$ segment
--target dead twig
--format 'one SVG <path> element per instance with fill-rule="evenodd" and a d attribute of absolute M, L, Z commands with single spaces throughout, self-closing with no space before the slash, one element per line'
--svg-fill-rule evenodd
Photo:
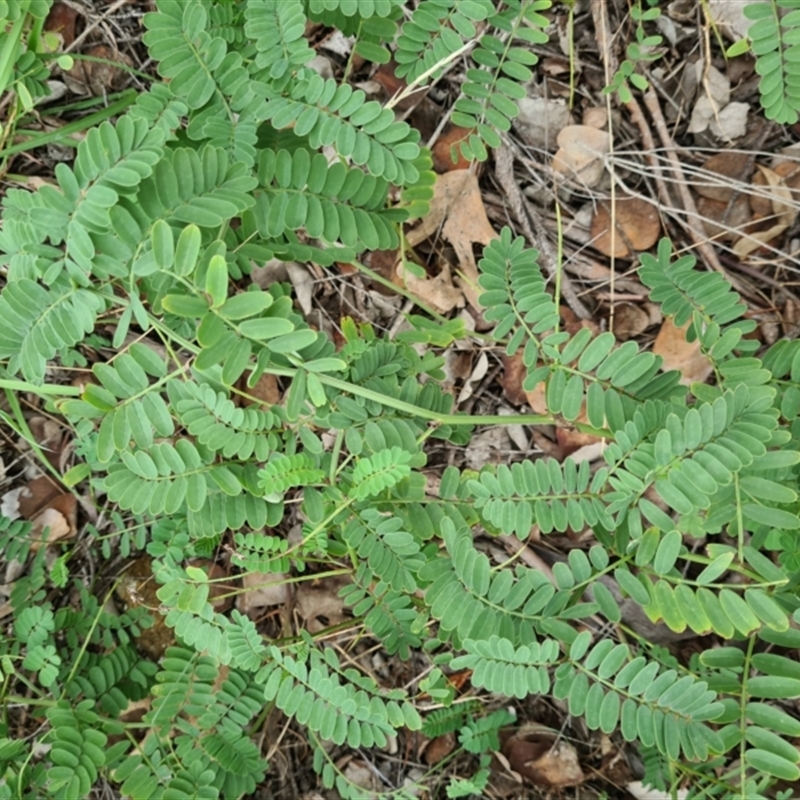
<path fill-rule="evenodd" d="M 505 144 L 495 151 L 496 176 L 498 181 L 506 194 L 511 207 L 528 240 L 540 249 L 542 256 L 542 265 L 550 277 L 554 277 L 561 268 L 561 291 L 567 303 L 575 314 L 582 319 L 589 319 L 591 314 L 579 297 L 569 278 L 565 273 L 562 265 L 557 264 L 557 259 L 549 240 L 547 230 L 532 205 L 522 193 L 514 177 L 514 153 L 509 145 Z"/>
<path fill-rule="evenodd" d="M 687 214 L 687 230 L 698 251 L 709 266 L 724 275 L 737 290 L 743 293 L 743 288 L 736 279 L 732 278 L 721 264 L 716 252 L 709 242 L 706 233 L 701 226 L 700 218 L 673 141 L 668 129 L 658 98 L 654 90 L 650 88 L 644 93 L 644 102 L 650 114 L 661 142 L 677 178 L 677 186 L 683 207 Z"/>
<path fill-rule="evenodd" d="M 663 175 L 658 159 L 655 154 L 656 148 L 655 142 L 646 119 L 639 104 L 633 97 L 626 105 L 632 122 L 636 125 L 639 130 L 642 142 L 645 159 L 650 167 L 655 181 L 659 200 L 662 205 L 667 208 L 674 208 L 674 204 Z"/>
<path fill-rule="evenodd" d="M 106 9 L 100 17 L 88 24 L 84 31 L 78 36 L 74 40 L 70 45 L 63 49 L 63 53 L 69 53 L 76 50 L 90 34 L 117 11 L 128 3 L 130 0 L 118 0 Z"/>

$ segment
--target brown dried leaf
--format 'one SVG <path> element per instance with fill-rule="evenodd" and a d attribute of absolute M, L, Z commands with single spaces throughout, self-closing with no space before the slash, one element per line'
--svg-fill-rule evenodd
<path fill-rule="evenodd" d="M 474 365 L 469 374 L 466 378 L 456 400 L 457 404 L 464 403 L 470 398 L 477 387 L 486 375 L 489 368 L 489 360 L 485 351 L 481 351 Z M 469 361 L 473 361 L 470 356 Z"/>
<path fill-rule="evenodd" d="M 288 272 L 286 266 L 287 262 L 274 258 L 260 266 L 253 267 L 251 274 L 252 282 L 263 290 L 268 290 L 273 283 L 288 280 Z"/>
<path fill-rule="evenodd" d="M 396 76 L 397 62 L 393 61 L 379 65 L 377 69 L 372 75 L 372 79 L 378 82 L 388 99 L 407 88 L 407 81 L 402 77 Z M 406 110 L 408 97 L 404 101 L 400 101 L 396 106 L 401 110 Z"/>
<path fill-rule="evenodd" d="M 559 732 L 535 723 L 531 723 L 522 727 L 503 744 L 502 753 L 507 759 L 512 770 L 543 789 L 581 785 L 585 778 L 574 747 L 560 736 Z"/>
<path fill-rule="evenodd" d="M 506 397 L 513 405 L 521 406 L 527 401 L 536 413 L 546 413 L 546 408 L 544 403 L 543 384 L 535 388 L 533 392 L 527 393 L 523 390 L 522 385 L 527 373 L 522 360 L 522 352 L 518 351 L 513 357 L 502 356 L 504 369 L 500 382 Z M 561 305 L 559 311 L 564 330 L 574 336 L 581 328 L 588 328 L 595 335 L 600 333 L 599 326 L 592 320 L 581 319 L 567 306 Z"/>
<path fill-rule="evenodd" d="M 40 415 L 34 415 L 28 421 L 29 427 L 34 439 L 41 447 L 48 461 L 59 471 L 63 471 L 61 460 L 68 441 L 64 434 L 64 430 L 60 424 L 54 420 Z M 29 445 L 25 440 L 20 440 L 20 446 L 24 449 L 28 449 Z"/>
<path fill-rule="evenodd" d="M 64 494 L 54 499 L 51 504 L 36 515 L 31 521 L 30 537 L 32 541 L 31 549 L 35 551 L 43 542 L 45 529 L 49 529 L 47 536 L 47 543 L 51 544 L 57 541 L 74 537 L 76 532 L 76 521 L 77 501 L 72 495 Z"/>
<path fill-rule="evenodd" d="M 525 391 L 526 399 L 534 414 L 547 414 L 545 384 L 543 380 L 530 391 Z"/>
<path fill-rule="evenodd" d="M 71 6 L 61 2 L 56 2 L 52 7 L 44 23 L 44 31 L 57 34 L 61 37 L 64 48 L 70 46 L 75 39 L 76 29 L 77 10 Z"/>
<path fill-rule="evenodd" d="M 21 517 L 27 520 L 31 520 L 62 492 L 61 488 L 51 477 L 43 475 L 32 480 L 18 493 L 18 512 Z"/>
<path fill-rule="evenodd" d="M 312 633 L 316 633 L 328 626 L 335 625 L 344 620 L 344 602 L 337 594 L 346 581 L 333 578 L 327 578 L 315 585 L 309 581 L 298 584 L 295 596 L 295 606 L 299 614 L 306 622 L 307 629 Z"/>
<path fill-rule="evenodd" d="M 432 278 L 424 277 L 419 277 L 416 273 L 401 262 L 396 265 L 396 273 L 399 284 L 406 287 L 413 295 L 440 314 L 445 314 L 457 307 L 463 307 L 465 303 L 464 296 L 461 290 L 453 285 L 449 267 L 446 263 L 440 273 Z"/>
<path fill-rule="evenodd" d="M 561 305 L 559 308 L 559 312 L 563 325 L 563 329 L 571 335 L 574 335 L 583 328 L 589 329 L 594 335 L 598 335 L 600 331 L 598 324 L 594 320 L 579 318 L 569 306 Z"/>
<path fill-rule="evenodd" d="M 244 592 L 236 597 L 236 607 L 245 614 L 251 610 L 287 603 L 289 599 L 289 586 L 286 580 L 286 575 L 275 573 L 258 573 L 246 572 L 242 578 Z"/>
<path fill-rule="evenodd" d="M 16 493 L 17 513 L 23 518 L 31 522 L 30 537 L 32 541 L 32 549 L 36 550 L 42 543 L 45 528 L 50 528 L 46 542 L 52 543 L 58 540 L 75 537 L 77 530 L 77 501 L 73 495 L 63 492 L 61 487 L 47 476 L 41 476 L 29 482 Z"/>
<path fill-rule="evenodd" d="M 559 149 L 555 155 L 552 164 L 554 171 L 574 179 L 588 187 L 594 187 L 601 181 L 605 168 L 604 158 L 610 151 L 611 142 L 609 133 L 587 125 L 571 125 L 562 129 L 557 138 Z"/>
<path fill-rule="evenodd" d="M 555 436 L 560 448 L 562 457 L 572 454 L 581 448 L 601 442 L 601 438 L 592 434 L 583 432 L 578 430 L 567 423 L 556 427 Z M 528 403 L 535 414 L 548 414 L 545 390 L 545 383 L 541 382 L 534 387 L 534 389 L 525 393 Z M 580 412 L 576 421 L 582 424 L 589 424 L 585 409 L 585 403 L 583 403 Z"/>
<path fill-rule="evenodd" d="M 423 761 L 430 766 L 436 765 L 452 753 L 456 745 L 456 739 L 454 733 L 448 733 L 428 741 L 423 747 L 422 754 Z"/>
<path fill-rule="evenodd" d="M 455 126 L 449 126 L 435 143 L 432 149 L 432 154 L 434 170 L 438 173 L 444 173 L 452 171 L 469 169 L 471 161 L 464 158 L 458 145 L 467 139 L 475 131 Z M 452 160 L 452 151 L 455 147 L 456 161 Z"/>
<path fill-rule="evenodd" d="M 713 155 L 704 162 L 701 169 L 709 173 L 720 176 L 719 180 L 712 177 L 705 178 L 702 182 L 697 183 L 692 186 L 698 195 L 727 204 L 734 197 L 735 187 L 730 184 L 735 181 L 747 181 L 750 176 L 745 174 L 749 160 L 749 156 L 746 152 L 729 150 L 724 150 Z"/>
<path fill-rule="evenodd" d="M 343 771 L 343 773 L 349 783 L 360 788 L 366 792 L 362 797 L 366 800 L 377 797 L 377 793 L 381 788 L 380 782 L 374 771 L 362 760 L 352 759 L 347 764 Z"/>
<path fill-rule="evenodd" d="M 519 114 L 514 121 L 514 126 L 519 132 L 525 142 L 533 147 L 549 150 L 556 148 L 558 133 L 565 127 L 573 122 L 571 112 L 564 100 L 547 97 L 526 97 L 518 100 Z"/>
<path fill-rule="evenodd" d="M 784 182 L 780 175 L 764 166 L 758 164 L 758 168 L 771 189 L 772 197 L 772 210 L 777 220 L 771 227 L 766 230 L 753 232 L 742 238 L 734 244 L 733 251 L 742 260 L 764 243 L 768 242 L 781 234 L 792 225 L 797 214 L 796 210 L 793 206 L 791 192 Z"/>
<path fill-rule="evenodd" d="M 707 8 L 714 23 L 730 41 L 736 41 L 746 37 L 751 23 L 744 13 L 745 4 L 737 3 L 732 3 L 728 0 L 708 0 Z"/>
<path fill-rule="evenodd" d="M 602 438 L 590 433 L 583 432 L 571 427 L 558 427 L 556 430 L 556 439 L 564 456 L 572 455 L 584 448 L 589 448 L 602 442 Z M 585 412 L 585 407 L 582 407 L 581 411 L 576 421 L 583 424 L 588 424 L 588 418 Z M 587 456 L 588 460 L 593 460 L 597 455 L 601 454 L 602 450 L 596 452 L 587 450 L 587 454 L 592 453 L 591 458 Z"/>
<path fill-rule="evenodd" d="M 675 327 L 672 317 L 668 317 L 664 321 L 653 345 L 653 353 L 662 357 L 664 370 L 676 369 L 682 373 L 681 383 L 687 386 L 694 382 L 703 382 L 709 377 L 713 370 L 711 363 L 700 351 L 700 344 L 697 340 L 691 343 L 687 342 L 685 335 L 690 323 L 680 328 Z"/>
<path fill-rule="evenodd" d="M 378 250 L 370 252 L 366 256 L 368 266 L 382 277 L 389 281 L 395 280 L 395 266 L 398 261 L 399 249 L 396 248 L 392 250 Z M 371 282 L 372 288 L 384 296 L 396 295 L 392 289 L 377 281 Z M 354 272 L 358 270 L 348 265 Z"/>
<path fill-rule="evenodd" d="M 697 200 L 696 204 L 698 212 L 701 216 L 704 228 L 709 237 L 721 242 L 730 242 L 736 239 L 740 231 L 746 228 L 752 221 L 752 216 L 748 199 L 746 195 L 740 195 L 730 207 L 728 201 L 720 201 L 701 196 Z"/>
<path fill-rule="evenodd" d="M 631 255 L 628 245 L 636 251 L 647 250 L 655 244 L 661 232 L 661 226 L 658 211 L 656 206 L 638 197 L 617 197 L 615 205 L 615 225 L 616 231 L 612 230 L 611 209 L 609 202 L 603 202 L 598 205 L 591 224 L 591 234 L 594 247 L 607 256 L 613 255 L 619 258 L 624 258 Z"/>
<path fill-rule="evenodd" d="M 197 558 L 189 561 L 189 565 L 202 569 L 208 576 L 211 582 L 209 586 L 209 601 L 216 612 L 223 613 L 231 608 L 234 603 L 232 593 L 237 590 L 233 583 L 221 582 L 231 577 L 229 570 L 209 558 Z"/>
<path fill-rule="evenodd" d="M 730 80 L 715 68 L 699 60 L 694 65 L 698 83 L 698 96 L 693 109 L 688 129 L 692 133 L 701 133 L 707 129 L 712 122 L 719 119 L 719 114 L 730 101 Z"/>
<path fill-rule="evenodd" d="M 304 315 L 309 316 L 312 311 L 313 305 L 312 301 L 313 297 L 314 279 L 306 266 L 293 262 L 287 263 L 287 272 L 291 283 L 294 289 L 294 293 L 298 303 Z"/>
<path fill-rule="evenodd" d="M 442 235 L 453 245 L 463 277 L 462 284 L 464 294 L 472 307 L 477 311 L 482 311 L 477 299 L 480 292 L 478 288 L 478 272 L 473 249 L 474 244 L 485 246 L 498 237 L 486 214 L 476 176 L 465 170 L 455 170 L 439 176 L 436 183 L 430 212 L 417 227 L 408 233 L 407 238 L 412 248 L 441 229 Z"/>
<path fill-rule="evenodd" d="M 393 60 L 385 64 L 381 64 L 371 78 L 380 85 L 388 99 L 406 90 L 408 85 L 405 78 L 396 76 L 397 63 Z M 421 87 L 397 102 L 395 106 L 399 111 L 406 111 L 416 106 L 427 93 L 429 87 Z"/>
<path fill-rule="evenodd" d="M 768 191 L 762 188 L 769 184 L 762 170 L 758 170 L 754 175 L 752 181 L 753 186 L 759 187 L 758 194 L 750 194 L 750 201 L 751 208 L 754 214 L 760 217 L 766 217 L 773 213 L 773 203 Z M 800 198 L 800 164 L 794 161 L 782 161 L 771 167 L 772 171 L 783 179 L 783 183 L 791 190 L 793 199 L 797 202 Z"/>
<path fill-rule="evenodd" d="M 487 464 L 505 463 L 507 459 L 507 452 L 510 447 L 510 437 L 505 427 L 499 426 L 492 426 L 486 430 L 472 436 L 470 442 L 465 449 L 464 455 L 467 466 L 471 469 L 479 470 Z"/>
<path fill-rule="evenodd" d="M 474 374 L 473 365 L 473 352 L 470 350 L 462 350 L 452 346 L 444 353 L 444 362 L 443 369 L 445 373 L 445 383 L 453 384 L 457 381 L 466 381 Z M 483 369 L 480 378 L 485 375 L 487 369 Z M 485 357 L 485 353 L 481 353 L 481 355 Z"/>
<path fill-rule="evenodd" d="M 129 66 L 133 66 L 133 62 L 127 54 L 111 48 L 106 45 L 101 44 L 88 49 L 85 54 L 94 58 L 103 59 L 105 62 L 77 60 L 72 68 L 64 73 L 65 81 L 70 89 L 77 94 L 89 94 L 102 97 L 108 93 L 120 89 L 128 76 L 128 72 L 108 62 L 123 63 Z"/>
<path fill-rule="evenodd" d="M 547 56 L 541 60 L 541 68 L 544 73 L 549 76 L 556 77 L 567 75 L 570 71 L 571 62 L 566 58 L 559 56 Z M 554 89 L 555 85 L 550 88 Z"/>
<path fill-rule="evenodd" d="M 268 408 L 281 402 L 281 392 L 278 383 L 278 378 L 274 375 L 265 373 L 261 375 L 259 379 L 253 387 L 248 387 L 247 383 L 250 373 L 246 373 L 239 382 L 239 389 L 250 397 L 242 395 L 237 395 L 241 400 L 241 405 L 252 405 L 256 404 L 250 398 L 254 398 L 261 403 L 264 407 Z"/>
<path fill-rule="evenodd" d="M 614 333 L 618 340 L 623 341 L 634 338 L 646 330 L 651 325 L 650 318 L 647 312 L 638 305 L 633 303 L 621 303 L 614 308 Z"/>
<path fill-rule="evenodd" d="M 499 381 L 503 388 L 505 397 L 512 405 L 519 406 L 523 405 L 526 401 L 526 394 L 522 388 L 522 384 L 527 372 L 523 362 L 521 352 L 517 352 L 515 355 L 510 357 L 506 355 L 502 355 L 503 371 Z"/>
<path fill-rule="evenodd" d="M 624 750 L 620 749 L 613 740 L 603 735 L 601 747 L 603 754 L 603 759 L 599 768 L 599 772 L 609 781 L 613 784 L 619 786 L 623 786 L 630 782 L 633 778 L 633 773 L 625 755 Z"/>
<path fill-rule="evenodd" d="M 604 107 L 590 107 L 584 110 L 582 121 L 583 125 L 599 129 L 603 129 L 607 127 L 608 121 L 608 110 Z"/>

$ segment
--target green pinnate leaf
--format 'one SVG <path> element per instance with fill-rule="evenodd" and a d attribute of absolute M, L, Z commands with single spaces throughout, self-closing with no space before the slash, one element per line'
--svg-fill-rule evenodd
<path fill-rule="evenodd" d="M 227 263 L 224 257 L 219 255 L 214 255 L 210 259 L 206 275 L 205 286 L 205 291 L 211 302 L 211 307 L 216 309 L 220 307 L 225 303 L 227 296 L 229 276 Z"/>
<path fill-rule="evenodd" d="M 177 275 L 184 277 L 191 275 L 195 268 L 199 257 L 202 239 L 200 230 L 195 224 L 191 224 L 184 227 L 178 239 L 174 259 L 174 268 Z"/>
<path fill-rule="evenodd" d="M 168 270 L 172 267 L 175 255 L 173 235 L 171 227 L 163 220 L 158 220 L 153 227 L 151 234 L 151 240 L 154 256 L 159 269 Z"/>

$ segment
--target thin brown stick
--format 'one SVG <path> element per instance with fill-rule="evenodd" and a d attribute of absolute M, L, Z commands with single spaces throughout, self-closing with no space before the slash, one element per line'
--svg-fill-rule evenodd
<path fill-rule="evenodd" d="M 639 104 L 633 97 L 626 105 L 631 120 L 637 127 L 641 136 L 645 159 L 652 170 L 660 203 L 667 208 L 674 208 L 675 206 L 663 177 L 659 161 L 655 155 L 656 146 L 650 128 Z"/>
<path fill-rule="evenodd" d="M 64 48 L 63 53 L 69 53 L 76 50 L 91 33 L 98 27 L 109 17 L 122 7 L 127 4 L 130 0 L 116 0 L 116 2 L 108 8 L 95 20 L 88 24 L 83 32 L 68 46 Z"/>
<path fill-rule="evenodd" d="M 591 10 L 595 32 L 595 37 L 598 47 L 598 51 L 603 54 L 604 74 L 605 82 L 607 86 L 618 69 L 618 62 L 608 34 L 610 27 L 607 6 L 605 0 L 591 4 Z"/>
<path fill-rule="evenodd" d="M 529 241 L 540 249 L 542 256 L 541 263 L 548 275 L 554 278 L 559 268 L 561 272 L 561 292 L 565 300 L 575 314 L 582 319 L 591 319 L 591 314 L 579 297 L 577 292 L 563 269 L 563 265 L 559 265 L 548 237 L 548 233 L 538 214 L 522 193 L 514 176 L 514 153 L 507 144 L 503 144 L 495 153 L 496 177 L 507 196 L 510 206 Z"/>
<path fill-rule="evenodd" d="M 611 249 L 609 262 L 610 266 L 610 299 L 608 307 L 608 330 L 613 333 L 615 327 L 616 295 L 616 236 L 619 231 L 616 218 L 617 210 L 616 196 L 617 178 L 613 156 L 615 139 L 614 120 L 612 112 L 610 95 L 605 95 L 609 137 L 609 161 L 607 165 L 611 179 L 609 216 L 610 214 Z M 609 37 L 610 25 L 606 0 L 600 0 L 600 2 L 592 4 L 592 14 L 595 30 L 595 34 L 602 57 L 605 85 L 609 85 L 618 68 L 618 61 Z M 628 252 L 632 254 L 634 250 L 628 245 Z"/>
<path fill-rule="evenodd" d="M 688 232 L 699 252 L 709 266 L 724 275 L 737 290 L 741 291 L 741 287 L 722 266 L 716 252 L 709 242 L 706 232 L 702 229 L 698 212 L 673 141 L 668 129 L 657 95 L 653 89 L 649 88 L 644 95 L 644 102 L 650 114 L 664 149 L 675 173 L 678 191 L 684 208 L 688 215 L 686 225 Z"/>

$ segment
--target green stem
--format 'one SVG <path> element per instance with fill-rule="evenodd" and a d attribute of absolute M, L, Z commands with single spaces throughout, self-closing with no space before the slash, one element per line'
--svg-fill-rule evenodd
<path fill-rule="evenodd" d="M 44 17 L 34 17 L 27 39 L 27 50 L 34 52 L 40 52 L 40 39 L 44 27 L 45 19 Z"/>
<path fill-rule="evenodd" d="M 13 704 L 17 704 L 25 706 L 46 707 L 44 708 L 56 706 L 57 701 L 53 699 L 41 699 L 24 696 L 8 695 L 4 698 L 4 702 L 8 705 Z"/>
<path fill-rule="evenodd" d="M 557 233 L 556 273 L 555 277 L 554 300 L 557 308 L 560 308 L 562 279 L 563 259 L 563 231 L 561 214 L 560 209 L 560 203 L 556 201 L 555 206 Z M 560 314 L 556 316 L 555 333 L 558 333 L 561 320 Z"/>
<path fill-rule="evenodd" d="M 551 415 L 523 414 L 511 415 L 479 415 L 445 414 L 414 405 L 355 384 L 321 373 L 315 373 L 323 384 L 378 403 L 385 407 L 442 425 L 509 425 L 513 424 L 534 425 L 556 424 L 556 418 Z M 160 321 L 151 317 L 154 327 L 179 343 L 183 347 L 196 355 L 200 349 L 194 344 L 176 335 L 173 331 L 166 329 Z M 611 431 L 580 423 L 572 423 L 576 430 L 603 438 L 613 438 Z M 277 376 L 293 378 L 298 374 L 299 368 L 268 366 L 263 372 Z"/>
<path fill-rule="evenodd" d="M 344 441 L 345 431 L 343 430 L 338 430 L 331 456 L 331 460 L 329 474 L 329 481 L 332 486 L 335 482 L 336 473 L 342 446 Z"/>
<path fill-rule="evenodd" d="M 3 46 L 0 50 L 0 86 L 0 94 L 4 93 L 9 87 L 11 76 L 18 57 L 22 38 L 22 33 L 30 4 L 30 0 L 23 0 L 23 8 L 13 26 L 3 37 Z"/>
<path fill-rule="evenodd" d="M 758 636 L 749 636 L 746 655 L 743 665 L 739 720 L 740 733 L 739 756 L 739 774 L 740 800 L 746 800 L 747 778 L 745 752 L 747 745 L 747 741 L 745 736 L 747 721 L 746 709 L 748 700 L 747 683 L 751 668 L 751 661 L 755 644 L 758 640 Z"/>
<path fill-rule="evenodd" d="M 77 397 L 81 395 L 83 390 L 79 387 L 69 385 L 47 384 L 36 385 L 25 381 L 0 378 L 0 389 L 4 389 L 10 392 L 26 392 L 42 396 L 70 396 Z"/>
<path fill-rule="evenodd" d="M 103 64 L 127 72 L 151 83 L 155 81 L 154 76 L 136 69 L 121 61 L 116 61 L 109 59 L 77 53 L 70 53 L 69 57 L 76 61 L 82 61 Z M 42 55 L 43 60 L 48 61 L 55 61 L 64 54 L 56 52 L 50 54 Z"/>
<path fill-rule="evenodd" d="M 78 144 L 68 140 L 69 136 L 95 126 L 108 119 L 121 113 L 136 100 L 138 93 L 133 89 L 122 93 L 118 101 L 99 111 L 75 121 L 62 126 L 57 130 L 33 136 L 23 142 L 11 145 L 0 150 L 0 159 L 24 151 L 29 151 L 41 146 L 57 142 L 61 144 Z M 28 131 L 17 131 L 17 135 L 25 135 Z"/>
<path fill-rule="evenodd" d="M 744 528 L 742 504 L 739 477 L 738 473 L 734 473 L 734 483 L 736 502 L 737 536 L 737 553 L 739 563 L 743 565 L 745 563 L 743 550 L 744 546 Z"/>
<path fill-rule="evenodd" d="M 46 456 L 41 446 L 34 436 L 29 427 L 21 408 L 17 394 L 14 392 L 6 389 L 5 394 L 16 426 L 19 432 L 27 442 L 40 461 L 43 467 L 53 475 L 60 484 L 62 477 Z"/>
<path fill-rule="evenodd" d="M 482 415 L 448 414 L 426 409 L 334 377 L 318 373 L 321 382 L 333 388 L 374 401 L 400 412 L 443 425 L 509 425 L 513 424 L 534 425 L 556 424 L 557 419 L 551 415 L 524 414 L 508 415 Z M 611 432 L 581 423 L 572 423 L 577 430 L 601 437 L 611 438 Z M 270 367 L 265 371 L 277 376 L 294 377 L 299 370 L 290 368 Z"/>
<path fill-rule="evenodd" d="M 119 578 L 109 590 L 102 602 L 99 606 L 91 625 L 90 629 L 87 633 L 79 650 L 74 656 L 72 660 L 72 667 L 63 685 L 62 696 L 67 687 L 73 680 L 81 663 L 83 657 L 88 647 L 91 642 L 91 638 L 99 623 L 105 605 L 112 596 L 120 580 Z"/>
<path fill-rule="evenodd" d="M 448 319 L 428 306 L 404 287 L 395 284 L 370 268 L 363 264 L 357 261 L 352 261 L 352 265 L 358 269 L 358 271 L 365 275 L 375 282 L 389 289 L 412 302 L 427 313 L 431 317 L 442 323 L 448 322 Z"/>

